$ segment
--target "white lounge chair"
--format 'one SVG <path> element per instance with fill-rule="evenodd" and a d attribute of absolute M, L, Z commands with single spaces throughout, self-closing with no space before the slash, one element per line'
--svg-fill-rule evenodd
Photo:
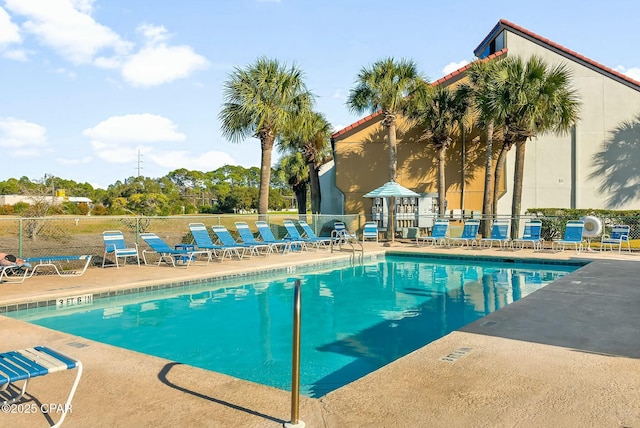
<path fill-rule="evenodd" d="M 614 225 L 610 234 L 603 234 L 601 238 L 601 242 L 600 251 L 604 251 L 608 246 L 610 250 L 613 251 L 614 246 L 617 246 L 620 254 L 621 252 L 622 246 L 626 245 L 628 251 L 631 252 L 629 235 L 630 233 L 630 225 Z"/>
<path fill-rule="evenodd" d="M 136 261 L 139 268 L 140 264 L 138 248 L 138 244 L 134 243 L 132 247 L 126 244 L 123 233 L 117 230 L 112 231 L 107 231 L 103 232 L 103 239 L 105 246 L 105 251 L 104 253 L 102 267 L 115 265 L 119 269 L 119 264 L 118 259 L 121 257 L 126 265 L 127 259 L 133 257 Z M 114 263 L 106 264 L 107 256 L 111 256 L 115 259 Z"/>
<path fill-rule="evenodd" d="M 377 243 L 379 240 L 379 235 L 377 222 L 365 222 L 363 229 L 363 234 L 362 239 L 363 243 L 368 240 L 372 240 Z"/>

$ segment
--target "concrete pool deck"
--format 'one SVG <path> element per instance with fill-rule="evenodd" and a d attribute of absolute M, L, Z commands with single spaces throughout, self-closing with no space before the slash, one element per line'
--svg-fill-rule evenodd
<path fill-rule="evenodd" d="M 549 252 L 417 248 L 412 243 L 390 248 L 377 244 L 366 244 L 367 253 L 389 250 L 456 255 L 563 260 L 590 259 L 591 263 L 524 298 L 319 399 L 301 397 L 300 418 L 309 427 L 393 427 L 397 426 L 474 427 L 516 426 L 535 427 L 640 427 L 640 254 Z M 63 351 L 83 361 L 84 373 L 73 402 L 72 412 L 65 421 L 64 427 L 103 427 L 125 426 L 156 427 L 190 426 L 197 427 L 278 427 L 290 419 L 290 393 L 223 375 L 81 338 L 0 316 L 3 351 L 43 344 Z M 348 257 L 345 253 L 309 252 L 287 256 L 276 255 L 240 261 L 229 260 L 184 269 L 154 266 L 90 269 L 81 277 L 37 276 L 21 284 L 0 284 L 0 307 L 60 297 L 144 287 L 148 285 L 270 269 L 276 266 L 306 264 L 323 259 Z M 75 373 L 70 371 L 33 379 L 28 391 L 29 404 L 63 403 Z M 41 412 L 0 415 L 0 425 L 19 427 L 51 426 L 48 416 Z M 216 333 L 214 325 L 193 334 Z"/>

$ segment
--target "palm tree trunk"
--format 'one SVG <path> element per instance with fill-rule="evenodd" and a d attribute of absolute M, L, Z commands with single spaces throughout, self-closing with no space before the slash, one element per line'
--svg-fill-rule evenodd
<path fill-rule="evenodd" d="M 465 131 L 464 126 L 460 125 L 460 130 L 462 138 L 461 155 L 461 194 L 460 207 L 464 216 L 465 204 L 466 179 L 465 169 L 466 171 L 466 152 L 465 135 Z"/>
<path fill-rule="evenodd" d="M 302 182 L 293 187 L 294 192 L 296 200 L 298 207 L 298 212 L 300 219 L 302 215 L 306 216 L 307 196 L 307 186 L 306 182 Z"/>
<path fill-rule="evenodd" d="M 445 160 L 446 146 L 442 145 L 438 151 L 438 202 L 439 216 L 443 217 L 445 213 L 445 203 L 446 199 L 445 188 L 446 190 L 445 181 Z"/>
<path fill-rule="evenodd" d="M 516 156 L 514 176 L 514 185 L 512 207 L 512 214 L 511 237 L 516 238 L 519 233 L 519 220 L 521 212 L 521 206 L 524 172 L 525 151 L 526 145 L 525 147 L 526 140 L 515 142 L 516 148 Z"/>
<path fill-rule="evenodd" d="M 319 214 L 321 205 L 321 192 L 319 180 L 318 170 L 315 165 L 315 162 L 310 162 L 306 165 L 308 165 L 309 172 L 309 176 L 311 199 L 311 208 L 312 214 Z"/>
<path fill-rule="evenodd" d="M 396 127 L 395 120 L 391 120 L 388 126 L 389 160 L 389 181 L 396 181 L 397 173 L 397 161 L 396 138 Z M 394 243 L 395 233 L 395 221 L 394 217 L 395 205 L 395 197 L 389 197 L 389 223 L 387 227 L 390 241 Z"/>
<path fill-rule="evenodd" d="M 485 170 L 485 182 L 484 187 L 483 200 L 482 235 L 485 238 L 490 236 L 490 222 L 488 221 L 491 214 L 491 195 L 493 194 L 492 179 L 492 157 L 493 123 L 489 122 L 487 125 L 486 134 L 486 142 L 487 156 Z"/>
<path fill-rule="evenodd" d="M 272 150 L 274 141 L 273 137 L 269 135 L 261 141 L 261 146 L 262 150 L 261 157 L 261 169 L 259 193 L 259 199 L 258 208 L 259 220 L 263 221 L 267 221 L 269 191 L 270 183 L 271 166 Z"/>
<path fill-rule="evenodd" d="M 492 216 L 495 220 L 496 215 L 498 211 L 499 188 L 502 177 L 507 156 L 509 150 L 511 146 L 503 143 L 502 147 L 497 160 L 496 165 L 494 176 L 494 185 L 492 197 Z"/>
<path fill-rule="evenodd" d="M 389 144 L 388 148 L 389 152 L 389 181 L 396 181 L 397 175 L 397 154 L 396 125 L 395 121 L 391 121 L 388 127 L 388 140 Z"/>

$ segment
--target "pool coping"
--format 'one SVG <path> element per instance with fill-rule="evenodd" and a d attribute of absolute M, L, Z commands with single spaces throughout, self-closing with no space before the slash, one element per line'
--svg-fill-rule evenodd
<path fill-rule="evenodd" d="M 640 405 L 630 394 L 640 381 L 640 360 L 606 355 L 537 342 L 520 341 L 494 335 L 456 331 L 382 368 L 319 399 L 301 397 L 300 417 L 310 426 L 328 427 L 359 426 L 584 426 L 640 426 Z M 83 339 L 0 315 L 0 321 L 14 333 L 6 337 L 5 346 L 16 348 L 33 345 L 34 341 L 56 346 L 80 358 L 86 366 L 86 376 L 74 401 L 74 411 L 65 424 L 71 426 L 113 426 L 136 422 L 145 426 L 174 426 L 179 423 L 194 426 L 212 426 L 281 427 L 290 409 L 290 394 L 245 381 L 164 360 L 87 340 L 88 348 L 76 349 L 72 344 Z M 592 301 L 600 301 L 603 293 L 611 294 L 609 311 L 616 312 L 616 305 L 628 302 L 617 290 L 639 292 L 636 279 L 640 274 L 637 254 L 620 257 L 610 254 L 598 259 L 566 252 L 548 256 L 556 260 L 579 259 L 593 262 L 565 276 L 569 299 L 576 294 L 577 280 L 606 283 L 609 288 L 594 290 Z M 47 397 L 60 386 L 59 376 L 48 376 L 33 384 L 35 397 Z M 4 415 L 7 421 L 26 427 L 45 422 L 39 415 Z M 443 362 L 441 357 L 462 346 L 472 348 L 470 353 L 454 362 Z M 132 372 L 136 372 L 136 386 L 145 390 L 144 397 L 137 398 L 121 392 L 130 386 Z M 171 389 L 158 377 L 169 367 L 173 367 L 171 381 L 188 389 Z M 640 331 L 640 317 L 635 316 L 636 323 L 624 320 L 626 328 L 638 328 L 628 338 L 634 339 Z M 604 335 L 610 335 L 611 324 L 599 325 L 596 319 L 594 326 Z M 118 357 L 125 366 L 115 372 L 109 368 Z M 517 258 L 537 258 L 535 253 L 527 251 L 518 253 Z M 550 312 L 549 318 L 562 319 L 562 313 Z M 609 274 L 612 269 L 616 274 L 627 273 L 619 280 Z M 477 252 L 463 251 L 464 255 L 486 256 Z M 113 410 L 104 412 L 106 401 Z M 167 408 L 166 401 L 179 400 Z M 507 378 L 502 375 L 505 370 L 512 375 Z M 394 252 L 382 249 L 379 253 Z"/>
<path fill-rule="evenodd" d="M 135 286 L 126 284 L 115 287 L 107 287 L 103 290 L 98 289 L 91 292 L 76 292 L 72 294 L 68 292 L 55 297 L 38 300 L 29 299 L 3 304 L 0 299 L 0 315 L 35 309 L 64 305 L 68 299 L 84 298 L 91 295 L 91 301 L 139 293 L 145 293 L 176 288 L 184 288 L 216 281 L 225 281 L 243 278 L 249 278 L 264 275 L 277 275 L 287 273 L 295 273 L 299 266 L 304 271 L 317 270 L 319 266 L 329 268 L 354 262 L 350 255 L 339 258 L 309 262 L 288 264 L 283 266 L 269 267 L 259 270 L 255 269 L 232 273 L 224 273 L 192 279 Z M 551 260 L 542 258 L 503 256 L 496 255 L 490 256 L 478 256 L 447 254 L 419 253 L 396 250 L 388 250 L 386 251 L 372 252 L 362 255 L 362 262 L 375 260 L 378 256 L 398 256 L 427 259 L 454 260 L 462 261 L 471 259 L 483 262 L 494 262 L 555 265 L 584 266 L 593 260 L 588 259 L 564 260 Z M 291 272 L 291 268 L 297 269 Z"/>

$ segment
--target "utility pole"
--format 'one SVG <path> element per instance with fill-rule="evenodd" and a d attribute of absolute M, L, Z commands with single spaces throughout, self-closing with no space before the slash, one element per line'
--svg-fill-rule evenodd
<path fill-rule="evenodd" d="M 141 159 L 142 155 L 140 151 L 141 150 L 138 150 L 137 163 L 137 168 L 136 166 L 137 172 L 137 177 L 140 177 L 140 173 L 141 169 L 144 169 L 141 167 L 141 163 L 143 162 Z"/>

